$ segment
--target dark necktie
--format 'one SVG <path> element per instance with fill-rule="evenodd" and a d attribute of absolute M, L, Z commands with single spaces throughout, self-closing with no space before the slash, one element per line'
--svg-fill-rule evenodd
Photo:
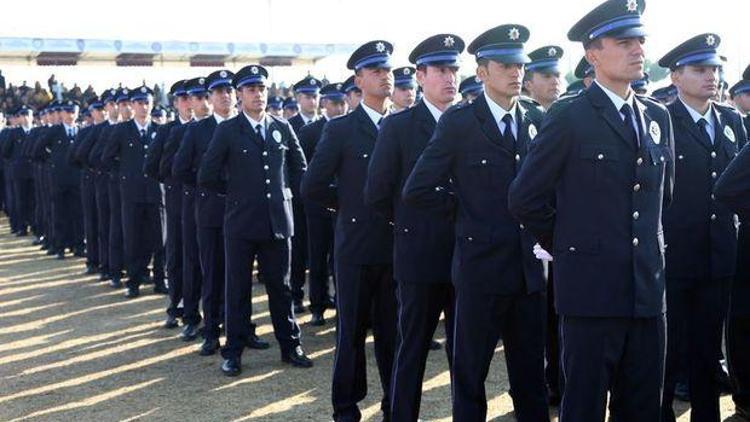
<path fill-rule="evenodd" d="M 379 130 L 383 120 L 383 117 L 380 117 L 378 121 L 377 120 L 376 128 Z"/>
<path fill-rule="evenodd" d="M 503 141 L 513 148 L 515 148 L 516 139 L 513 133 L 512 127 L 513 121 L 511 114 L 505 114 L 502 119 L 502 121 L 505 125 L 502 135 L 503 137 Z"/>
<path fill-rule="evenodd" d="M 146 130 L 144 129 L 140 129 L 140 137 L 142 141 L 145 141 L 146 135 Z"/>
<path fill-rule="evenodd" d="M 624 119 L 623 123 L 625 127 L 625 131 L 627 135 L 629 141 L 638 149 L 638 136 L 635 128 L 633 124 L 633 117 L 634 115 L 632 107 L 628 104 L 624 104 L 619 111 L 624 115 Z"/>
<path fill-rule="evenodd" d="M 262 130 L 262 126 L 263 125 L 259 124 L 255 126 L 256 134 L 261 141 L 265 141 Z"/>
<path fill-rule="evenodd" d="M 702 139 L 706 144 L 708 146 L 712 146 L 713 142 L 712 141 L 709 132 L 708 123 L 705 118 L 700 118 L 697 123 L 699 127 Z"/>

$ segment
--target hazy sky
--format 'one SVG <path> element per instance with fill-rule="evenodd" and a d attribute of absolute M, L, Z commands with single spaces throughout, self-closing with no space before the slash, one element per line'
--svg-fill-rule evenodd
<path fill-rule="evenodd" d="M 3 23 L 0 27 L 0 37 L 107 38 L 162 41 L 172 40 L 191 41 L 358 43 L 373 39 L 385 39 L 394 43 L 395 65 L 406 65 L 408 53 L 420 41 L 428 36 L 445 32 L 458 34 L 468 43 L 481 32 L 499 24 L 515 23 L 527 26 L 531 32 L 528 49 L 550 44 L 561 45 L 565 51 L 564 63 L 569 67 L 575 66 L 583 51 L 580 45 L 567 42 L 566 33 L 577 20 L 602 1 L 596 0 L 546 1 L 540 0 L 471 0 L 451 1 L 439 0 L 419 1 L 391 0 L 370 1 L 350 0 L 320 0 L 314 1 L 274 0 L 173 1 L 145 0 L 110 1 L 70 0 L 66 1 L 33 0 L 29 1 L 2 1 Z M 646 46 L 648 58 L 655 61 L 673 47 L 692 36 L 706 32 L 717 32 L 722 38 L 720 49 L 729 59 L 726 69 L 727 80 L 733 84 L 750 61 L 749 28 L 750 0 L 687 1 L 683 0 L 649 0 L 644 15 L 649 35 Z M 107 69 L 100 67 L 59 68 L 0 65 L 9 81 L 44 79 L 53 72 L 67 85 L 93 83 L 98 89 L 121 80 L 130 85 L 145 77 L 151 82 L 208 74 L 209 68 L 129 68 Z M 347 57 L 338 56 L 327 59 L 314 66 L 275 70 L 272 76 L 292 82 L 309 72 L 335 80 L 348 76 L 345 66 Z M 474 63 L 468 56 L 461 74 L 473 73 Z"/>

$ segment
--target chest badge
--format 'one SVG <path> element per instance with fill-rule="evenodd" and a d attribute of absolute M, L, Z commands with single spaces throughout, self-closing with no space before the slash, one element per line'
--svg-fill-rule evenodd
<path fill-rule="evenodd" d="M 530 140 L 533 140 L 536 136 L 538 133 L 536 126 L 534 124 L 530 124 L 528 129 L 528 133 Z"/>
<path fill-rule="evenodd" d="M 658 145 L 661 141 L 661 130 L 659 124 L 655 121 L 650 122 L 649 131 L 654 143 Z"/>
<path fill-rule="evenodd" d="M 729 126 L 725 126 L 724 129 L 724 135 L 733 143 L 737 142 L 736 141 L 735 135 L 733 131 Z"/>
<path fill-rule="evenodd" d="M 278 130 L 274 130 L 272 133 L 272 136 L 276 143 L 281 143 L 282 139 L 282 135 L 281 134 Z"/>

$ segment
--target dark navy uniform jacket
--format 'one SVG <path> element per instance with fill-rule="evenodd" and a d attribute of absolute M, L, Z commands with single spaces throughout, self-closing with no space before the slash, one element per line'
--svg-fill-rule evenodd
<path fill-rule="evenodd" d="M 177 152 L 184 137 L 185 132 L 187 128 L 193 122 L 192 120 L 185 124 L 178 124 L 171 127 L 164 142 L 164 144 L 159 163 L 159 177 L 163 180 L 175 180 L 173 173 L 173 165 L 174 157 Z M 195 187 L 196 183 L 195 174 L 193 177 L 187 178 L 181 178 L 182 183 L 190 187 Z"/>
<path fill-rule="evenodd" d="M 159 203 L 161 199 L 161 192 L 158 182 L 148 177 L 143 171 L 146 152 L 156 134 L 157 125 L 152 123 L 148 125 L 145 137 L 142 138 L 134 119 L 115 125 L 112 131 L 109 142 L 105 145 L 101 161 L 105 167 L 111 167 L 115 162 L 119 162 L 119 175 L 122 200 L 140 203 Z"/>
<path fill-rule="evenodd" d="M 403 185 L 431 138 L 436 125 L 435 119 L 425 104 L 421 101 L 414 106 L 388 117 L 382 123 L 369 166 L 365 195 L 366 202 L 394 224 L 394 277 L 397 282 L 414 283 L 451 283 L 451 268 L 454 240 L 453 214 L 455 207 L 455 201 L 447 180 L 432 192 L 434 206 L 428 209 L 408 206 L 400 199 Z"/>
<path fill-rule="evenodd" d="M 36 159 L 43 159 L 48 152 L 49 156 L 48 161 L 53 183 L 53 190 L 57 187 L 78 186 L 80 182 L 80 170 L 68 162 L 68 150 L 73 147 L 74 141 L 74 137 L 69 137 L 63 124 L 58 124 L 49 128 L 39 140 L 35 144 L 33 154 Z"/>
<path fill-rule="evenodd" d="M 483 94 L 472 103 L 452 107 L 440 118 L 431 141 L 417 162 L 403 189 L 403 199 L 409 205 L 430 208 L 435 204 L 435 189 L 441 186 L 450 178 L 458 203 L 456 221 L 452 276 L 457 288 L 504 295 L 545 290 L 542 262 L 533 255 L 534 238 L 510 215 L 507 202 L 508 189 L 525 158 L 530 137 L 536 134 L 538 123 L 530 119 L 524 106 L 518 103 L 516 107 L 517 139 L 515 146 L 503 141 L 501 133 Z"/>
<path fill-rule="evenodd" d="M 712 107 L 715 133 L 713 145 L 701 134 L 702 130 L 695 122 L 682 101 L 677 100 L 667 106 L 672 118 L 675 144 L 675 184 L 672 205 L 665 210 L 663 220 L 666 245 L 666 271 L 669 278 L 701 280 L 712 280 L 734 276 L 736 267 L 737 251 L 737 232 L 734 213 L 726 206 L 714 200 L 712 192 L 716 181 L 739 150 L 738 144 L 745 144 L 746 136 L 741 117 L 734 109 L 714 103 Z"/>
<path fill-rule="evenodd" d="M 105 121 L 100 123 L 90 126 L 90 130 L 86 131 L 86 136 L 82 137 L 78 145 L 73 152 L 73 159 L 83 167 L 91 169 L 98 169 L 91 160 L 91 154 L 94 147 L 99 141 L 103 128 L 109 126 L 109 122 Z"/>
<path fill-rule="evenodd" d="M 119 184 L 119 161 L 115 161 L 106 165 L 102 160 L 104 151 L 106 147 L 112 140 L 111 136 L 118 123 L 114 124 L 107 120 L 106 122 L 102 123 L 98 133 L 97 140 L 93 141 L 93 145 L 90 150 L 88 160 L 91 167 L 102 172 L 107 172 L 109 175 L 109 182 Z"/>
<path fill-rule="evenodd" d="M 81 160 L 78 159 L 80 158 L 77 154 L 77 152 L 83 142 L 89 137 L 90 133 L 94 126 L 90 125 L 82 128 L 81 127 L 76 136 L 72 147 L 68 151 L 68 156 L 67 158 L 70 164 L 77 167 L 81 169 L 88 169 Z"/>
<path fill-rule="evenodd" d="M 177 119 L 158 127 L 156 131 L 156 135 L 151 143 L 151 146 L 147 152 L 145 159 L 143 172 L 150 177 L 161 182 L 167 183 L 165 179 L 161 177 L 159 170 L 160 162 L 162 157 L 165 144 L 171 129 L 176 126 L 182 123 Z"/>
<path fill-rule="evenodd" d="M 183 181 L 194 182 L 201 165 L 202 159 L 208 147 L 217 126 L 217 119 L 213 115 L 198 121 L 188 124 L 181 142 L 173 160 L 173 176 L 177 179 Z M 199 187 L 196 194 L 196 214 L 198 227 L 222 228 L 224 219 L 226 195 L 215 190 Z"/>
<path fill-rule="evenodd" d="M 305 125 L 310 124 L 314 123 L 314 121 L 310 121 L 312 122 L 306 124 L 304 119 L 301 114 L 302 113 L 298 113 L 291 118 L 290 117 L 289 122 L 295 132 L 295 134 L 299 135 L 299 131 L 300 131 L 302 127 L 307 126 Z"/>
<path fill-rule="evenodd" d="M 323 128 L 329 120 L 325 118 L 321 118 L 304 126 L 296 132 L 305 156 L 308 163 L 312 162 L 317 144 L 318 144 L 322 135 Z M 308 200 L 304 200 L 304 205 L 305 213 L 308 217 L 331 218 L 334 214 L 330 209 Z"/>
<path fill-rule="evenodd" d="M 673 136 L 668 112 L 662 105 L 648 98 L 636 96 L 635 103 L 640 139 L 639 147 L 628 137 L 626 127 L 618 110 L 599 85 L 595 84 L 580 94 L 553 105 L 538 136 L 532 143 L 527 160 L 510 190 L 509 208 L 554 256 L 555 299 L 558 314 L 587 317 L 651 317 L 660 315 L 665 310 L 664 240 L 661 222 L 662 208 L 671 201 L 674 172 Z"/>
<path fill-rule="evenodd" d="M 327 208 L 337 209 L 335 236 L 335 257 L 338 262 L 354 265 L 390 264 L 392 260 L 393 236 L 392 226 L 387 219 L 365 204 L 364 191 L 370 157 L 376 143 L 377 129 L 364 109 L 360 106 L 349 114 L 332 119 L 325 124 L 321 138 L 316 148 L 314 158 L 303 179 L 301 189 L 304 198 Z"/>
<path fill-rule="evenodd" d="M 26 134 L 23 128 L 17 127 L 8 130 L 7 137 L 3 144 L 2 149 L 3 156 L 9 160 L 10 167 L 12 175 L 16 180 L 33 178 L 31 158 L 27 155 L 28 144 L 33 142 L 32 131 Z"/>
<path fill-rule="evenodd" d="M 306 168 L 305 158 L 293 129 L 285 120 L 267 115 L 265 140 L 256 135 L 246 116 L 242 113 L 218 125 L 202 161 L 197 177 L 199 186 L 221 192 L 226 178 L 226 208 L 224 218 L 225 236 L 251 240 L 266 241 L 273 239 L 290 239 L 294 234 L 292 204 L 293 192 Z"/>

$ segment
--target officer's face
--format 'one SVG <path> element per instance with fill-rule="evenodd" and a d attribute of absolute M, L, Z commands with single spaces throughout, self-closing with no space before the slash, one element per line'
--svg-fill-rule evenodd
<path fill-rule="evenodd" d="M 192 110 L 189 98 L 185 95 L 175 96 L 174 105 L 178 112 L 181 117 L 186 120 L 192 117 Z"/>
<path fill-rule="evenodd" d="M 593 47 L 587 48 L 586 53 L 586 60 L 594 66 L 597 79 L 626 83 L 643 78 L 645 55 L 644 45 L 645 41 L 645 37 L 619 39 L 608 37 L 601 38 L 601 48 Z"/>
<path fill-rule="evenodd" d="M 299 110 L 296 108 L 290 108 L 288 107 L 283 109 L 283 115 L 284 119 L 288 120 L 292 117 L 298 114 Z"/>
<path fill-rule="evenodd" d="M 520 95 L 525 67 L 521 64 L 508 64 L 500 63 L 490 60 L 484 65 L 477 67 L 477 75 L 484 83 L 485 89 L 489 95 L 496 97 L 511 98 Z"/>
<path fill-rule="evenodd" d="M 267 99 L 266 85 L 245 85 L 238 90 L 238 96 L 242 104 L 244 110 L 249 114 L 258 114 L 263 113 L 266 107 Z"/>
<path fill-rule="evenodd" d="M 362 91 L 363 95 L 366 95 L 378 98 L 386 98 L 392 95 L 393 91 L 393 84 L 394 78 L 390 68 L 364 68 L 357 71 L 355 78 L 355 85 Z"/>
<path fill-rule="evenodd" d="M 401 109 L 409 107 L 414 104 L 416 96 L 416 88 L 409 88 L 395 87 L 392 95 L 391 99 L 396 106 Z"/>
<path fill-rule="evenodd" d="M 530 78 L 524 83 L 525 87 L 529 92 L 531 97 L 543 104 L 547 104 L 555 101 L 560 96 L 560 74 L 556 72 L 545 73 L 537 72 L 533 72 Z"/>
<path fill-rule="evenodd" d="M 688 97 L 700 99 L 705 101 L 716 97 L 719 92 L 719 66 L 697 66 L 687 65 L 679 68 L 671 73 L 672 82 L 678 89 L 680 95 Z"/>
<path fill-rule="evenodd" d="M 296 95 L 296 98 L 300 108 L 303 113 L 308 115 L 313 114 L 316 112 L 319 106 L 319 96 L 316 94 L 309 94 L 301 93 Z"/>
<path fill-rule="evenodd" d="M 221 86 L 223 87 L 218 87 L 212 90 L 210 95 L 210 99 L 214 112 L 224 116 L 229 114 L 234 107 L 234 100 L 233 89 L 228 86 Z"/>
<path fill-rule="evenodd" d="M 737 107 L 742 112 L 746 114 L 750 112 L 750 92 L 745 92 L 747 93 L 742 93 L 734 96 L 733 101 Z"/>
<path fill-rule="evenodd" d="M 106 102 L 105 105 L 105 109 L 107 112 L 108 116 L 109 116 L 113 119 L 115 119 L 117 115 L 118 111 L 117 103 L 113 102 Z"/>
<path fill-rule="evenodd" d="M 348 107 L 349 110 L 353 110 L 353 109 L 357 108 L 362 99 L 362 95 L 361 91 L 354 90 L 350 90 L 346 95 L 346 100 Z"/>
<path fill-rule="evenodd" d="M 99 122 L 103 121 L 105 117 L 104 115 L 104 111 L 99 109 L 92 109 L 91 112 L 91 116 L 94 122 Z"/>
<path fill-rule="evenodd" d="M 23 126 L 29 126 L 32 120 L 32 115 L 30 114 L 24 114 L 26 113 L 19 115 L 19 124 Z"/>
<path fill-rule="evenodd" d="M 135 117 L 139 119 L 147 119 L 150 115 L 153 105 L 152 99 L 150 97 L 147 99 L 140 99 L 132 102 L 132 106 Z"/>
<path fill-rule="evenodd" d="M 133 113 L 132 106 L 130 101 L 122 101 L 117 104 L 117 109 L 119 113 L 122 120 L 127 120 L 131 118 Z"/>
<path fill-rule="evenodd" d="M 78 117 L 78 112 L 64 111 L 61 112 L 62 116 L 62 122 L 69 126 L 71 126 L 74 124 Z"/>
<path fill-rule="evenodd" d="M 441 66 L 428 66 L 418 68 L 416 75 L 417 81 L 422 88 L 425 97 L 433 104 L 440 105 L 453 103 L 457 93 L 458 86 L 457 67 Z"/>
<path fill-rule="evenodd" d="M 323 102 L 323 107 L 328 118 L 333 118 L 345 114 L 346 112 L 347 105 L 345 101 L 341 100 L 325 99 Z"/>
<path fill-rule="evenodd" d="M 199 94 L 197 95 L 190 95 L 190 106 L 196 116 L 200 118 L 204 117 L 210 113 L 210 106 L 207 94 Z"/>
<path fill-rule="evenodd" d="M 162 125 L 162 124 L 166 123 L 167 119 L 165 114 L 163 114 L 156 116 L 152 116 L 152 122 L 156 124 Z"/>
<path fill-rule="evenodd" d="M 283 116 L 283 112 L 281 108 L 277 107 L 268 107 L 266 110 L 267 113 L 273 116 L 282 118 Z"/>

